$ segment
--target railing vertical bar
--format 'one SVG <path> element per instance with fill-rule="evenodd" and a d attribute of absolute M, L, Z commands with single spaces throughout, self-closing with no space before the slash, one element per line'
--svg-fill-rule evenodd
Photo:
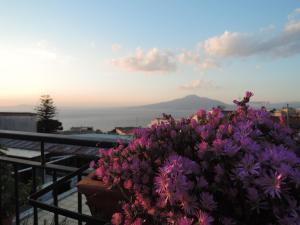
<path fill-rule="evenodd" d="M 80 192 L 77 192 L 77 196 L 78 208 L 78 213 L 82 214 L 82 196 Z M 80 162 L 78 157 L 76 157 L 76 165 L 79 169 L 80 167 Z M 80 172 L 77 176 L 77 181 L 78 183 L 81 179 L 82 177 Z M 78 221 L 78 225 L 82 225 L 82 221 L 80 218 Z"/>
<path fill-rule="evenodd" d="M 78 213 L 82 214 L 82 196 L 80 192 L 78 192 Z M 77 178 L 78 183 L 81 179 L 81 175 L 80 173 L 77 177 Z M 78 225 L 82 225 L 82 220 L 78 220 Z"/>
<path fill-rule="evenodd" d="M 16 225 L 19 225 L 20 223 L 20 218 L 19 201 L 19 180 L 18 169 L 18 165 L 16 164 L 13 165 L 14 169 L 14 177 L 15 181 L 14 183 L 15 199 L 15 205 L 16 221 Z"/>
<path fill-rule="evenodd" d="M 36 173 L 36 168 L 34 167 L 32 167 L 32 186 L 33 184 L 32 190 L 34 194 L 37 190 L 37 186 Z M 33 220 L 34 218 L 33 223 L 34 225 L 38 225 L 38 211 L 36 206 L 33 206 L 33 212 L 34 216 Z"/>
<path fill-rule="evenodd" d="M 54 187 L 53 190 L 53 196 L 54 206 L 58 207 L 56 206 L 58 206 L 58 202 L 57 193 L 56 187 Z M 57 225 L 59 224 L 59 219 L 58 214 L 56 211 L 54 214 L 54 224 Z M 53 183 L 57 181 L 57 174 L 56 170 L 53 170 Z"/>
<path fill-rule="evenodd" d="M 41 141 L 40 144 L 41 144 L 40 148 L 41 154 L 41 165 L 44 166 L 45 166 L 46 161 L 45 160 L 45 152 L 44 145 L 44 141 Z M 42 168 L 42 182 L 44 185 L 45 181 L 45 170 L 46 169 Z"/>
<path fill-rule="evenodd" d="M 1 187 L 0 189 L 0 225 L 2 225 L 2 212 L 1 214 L 2 210 L 2 189 Z M 0 188 L 1 186 L 2 184 L 2 177 L 0 173 Z M 2 162 L 0 160 L 0 169 L 1 167 Z"/>

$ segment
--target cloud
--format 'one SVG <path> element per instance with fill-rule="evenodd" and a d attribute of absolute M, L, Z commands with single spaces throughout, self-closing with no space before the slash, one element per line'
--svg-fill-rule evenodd
<path fill-rule="evenodd" d="M 192 51 L 188 51 L 184 50 L 178 55 L 178 61 L 183 64 L 198 64 L 202 61 L 201 60 L 200 54 Z"/>
<path fill-rule="evenodd" d="M 51 46 L 49 42 L 45 40 L 42 40 L 35 43 L 24 45 L 20 45 L 13 43 L 6 43 L 0 44 L 0 60 L 4 66 L 8 68 L 11 67 L 28 68 L 32 66 L 32 68 L 48 64 L 68 64 L 75 59 L 74 57 L 65 54 L 56 48 Z"/>
<path fill-rule="evenodd" d="M 214 60 L 212 59 L 206 58 L 208 59 L 206 59 L 202 62 L 198 64 L 198 67 L 203 70 L 206 70 L 218 68 L 220 67 L 220 64 Z"/>
<path fill-rule="evenodd" d="M 153 48 L 149 50 L 149 51 L 145 53 L 141 48 L 137 48 L 135 54 L 131 56 L 126 57 L 112 60 L 112 64 L 119 67 L 130 71 L 141 72 L 172 72 L 176 71 L 177 67 L 175 57 L 173 53 L 168 51 L 164 51 L 157 48 Z"/>
<path fill-rule="evenodd" d="M 219 63 L 217 63 L 214 59 L 210 58 L 201 57 L 200 53 L 199 52 L 189 51 L 182 51 L 178 56 L 178 62 L 182 64 L 194 65 L 198 68 L 202 70 L 205 70 L 212 69 L 220 67 Z"/>
<path fill-rule="evenodd" d="M 189 50 L 184 50 L 171 52 L 153 48 L 146 52 L 139 47 L 134 55 L 118 59 L 112 60 L 112 64 L 121 68 L 131 71 L 154 72 L 173 72 L 181 65 L 187 65 L 194 66 L 200 70 L 215 69 L 221 67 L 221 60 L 227 58 L 234 57 L 238 58 L 256 56 L 264 56 L 274 58 L 286 57 L 298 54 L 300 54 L 300 8 L 297 8 L 289 15 L 286 23 L 280 31 L 276 31 L 275 26 L 271 25 L 261 29 L 256 33 L 246 33 L 226 31 L 223 34 L 209 38 L 199 44 L 196 48 Z M 113 51 L 118 51 L 121 47 L 117 44 L 115 44 L 111 47 Z"/>
<path fill-rule="evenodd" d="M 202 89 L 213 88 L 217 88 L 217 87 L 212 81 L 208 80 L 200 79 L 202 80 L 194 80 L 189 83 L 181 85 L 182 86 L 179 86 L 180 89 L 185 90 L 191 90 Z"/>
<path fill-rule="evenodd" d="M 121 50 L 122 49 L 122 45 L 118 44 L 119 43 L 114 43 L 111 47 L 111 48 L 113 52 L 117 52 Z"/>
<path fill-rule="evenodd" d="M 265 55 L 273 57 L 285 57 L 296 54 L 300 54 L 300 18 L 299 20 L 300 9 L 296 9 L 296 10 L 288 16 L 288 21 L 284 27 L 280 32 L 267 35 L 266 32 L 251 34 L 225 31 L 222 35 L 213 37 L 208 39 L 204 42 L 203 46 L 205 53 L 211 56 L 222 57 L 246 57 L 256 55 Z"/>

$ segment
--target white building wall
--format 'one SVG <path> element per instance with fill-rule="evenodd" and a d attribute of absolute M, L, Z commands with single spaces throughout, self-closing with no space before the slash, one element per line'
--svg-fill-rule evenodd
<path fill-rule="evenodd" d="M 0 113 L 0 129 L 5 130 L 23 131 L 36 132 L 37 130 L 37 116 L 33 114 L 31 115 L 16 115 L 12 113 L 12 115 L 1 115 Z"/>

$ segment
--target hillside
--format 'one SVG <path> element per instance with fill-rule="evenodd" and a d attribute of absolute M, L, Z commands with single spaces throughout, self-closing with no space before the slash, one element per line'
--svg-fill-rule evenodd
<path fill-rule="evenodd" d="M 211 99 L 204 97 L 200 97 L 196 95 L 188 95 L 188 96 L 181 98 L 163 102 L 153 104 L 145 105 L 138 107 L 135 108 L 139 108 L 155 110 L 169 110 L 167 111 L 174 110 L 182 110 L 195 111 L 199 109 L 200 108 L 206 109 L 210 109 L 214 107 L 221 106 L 227 108 L 232 108 L 232 106 L 217 100 Z"/>

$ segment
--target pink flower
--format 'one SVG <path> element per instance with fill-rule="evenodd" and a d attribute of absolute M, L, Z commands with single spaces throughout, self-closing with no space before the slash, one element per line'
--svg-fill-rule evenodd
<path fill-rule="evenodd" d="M 129 167 L 127 162 L 123 162 L 121 166 L 122 168 L 122 170 L 127 170 Z"/>
<path fill-rule="evenodd" d="M 103 177 L 104 173 L 104 168 L 101 166 L 99 166 L 96 170 L 96 175 L 101 178 Z"/>
<path fill-rule="evenodd" d="M 198 145 L 198 150 L 199 148 L 200 152 L 202 152 L 206 151 L 208 147 L 208 143 L 204 141 L 203 141 Z"/>
<path fill-rule="evenodd" d="M 130 189 L 132 186 L 132 181 L 129 179 L 125 181 L 124 184 L 124 188 L 126 189 Z"/>
<path fill-rule="evenodd" d="M 204 118 L 206 115 L 206 110 L 202 109 L 201 109 L 197 111 L 196 114 L 198 117 L 199 118 Z"/>
<path fill-rule="evenodd" d="M 143 222 L 142 218 L 136 218 L 135 221 L 130 225 L 142 225 L 143 223 Z"/>
<path fill-rule="evenodd" d="M 112 216 L 111 223 L 114 225 L 120 225 L 122 223 L 123 217 L 121 213 L 114 213 Z"/>
<path fill-rule="evenodd" d="M 198 124 L 196 119 L 191 119 L 191 126 L 194 128 L 196 128 L 197 124 Z"/>
<path fill-rule="evenodd" d="M 91 161 L 89 165 L 90 168 L 95 168 L 96 164 L 95 161 Z"/>
<path fill-rule="evenodd" d="M 254 94 L 250 91 L 246 91 L 245 96 L 247 98 L 251 98 L 253 95 Z"/>
<path fill-rule="evenodd" d="M 128 198 L 122 200 L 122 212 L 113 214 L 112 221 L 113 225 L 140 225 L 144 223 L 155 224 L 190 225 L 205 225 L 220 224 L 224 225 L 247 224 L 300 224 L 299 212 L 300 206 L 299 194 L 300 190 L 300 159 L 297 153 L 299 146 L 300 138 L 296 139 L 291 130 L 274 121 L 266 109 L 259 110 L 250 108 L 247 104 L 252 96 L 252 92 L 246 92 L 244 98 L 239 101 L 235 101 L 238 105 L 236 110 L 229 114 L 224 114 L 218 107 L 207 113 L 203 110 L 192 117 L 176 120 L 168 115 L 163 116 L 167 122 L 147 128 L 137 130 L 133 139 L 128 145 L 121 143 L 112 149 L 102 150 L 96 166 L 96 174 L 107 187 L 113 189 L 121 188 Z M 247 209 L 242 211 L 238 210 L 241 205 Z"/>
<path fill-rule="evenodd" d="M 185 216 L 184 217 L 180 217 L 178 220 L 176 224 L 179 225 L 192 225 L 193 221 L 194 220 L 189 218 Z"/>
<path fill-rule="evenodd" d="M 121 171 L 121 168 L 118 162 L 116 161 L 114 161 L 113 164 L 113 170 L 118 173 L 122 172 Z"/>
<path fill-rule="evenodd" d="M 200 225 L 211 225 L 211 223 L 215 220 L 205 212 L 200 210 L 197 213 L 197 217 L 199 224 Z"/>

